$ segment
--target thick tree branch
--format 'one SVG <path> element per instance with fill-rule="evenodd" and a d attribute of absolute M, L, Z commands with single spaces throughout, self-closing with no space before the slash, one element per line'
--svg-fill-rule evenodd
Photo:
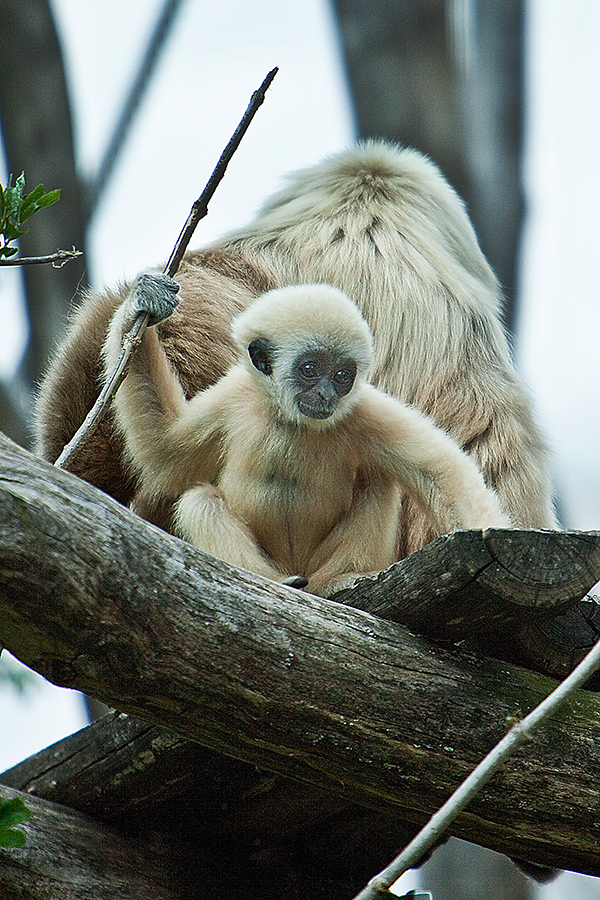
<path fill-rule="evenodd" d="M 342 605 L 281 587 L 218 562 L 145 523 L 83 482 L 36 460 L 3 439 L 4 474 L 0 480 L 0 640 L 19 657 L 55 682 L 83 689 L 122 710 L 173 729 L 207 747 L 338 794 L 348 800 L 422 824 L 504 733 L 508 717 L 525 714 L 550 691 L 549 680 L 498 662 L 436 648 L 397 625 Z M 452 833 L 512 855 L 600 875 L 600 829 L 597 804 L 600 699 L 581 691 L 531 745 L 516 756 L 456 821 Z"/>
<path fill-rule="evenodd" d="M 242 875 L 243 884 L 230 892 L 230 897 L 239 893 L 249 899 L 309 897 L 314 900 L 353 895 L 417 830 L 400 815 L 352 806 L 343 795 L 273 775 L 254 766 L 221 755 L 157 726 L 153 726 L 115 712 L 36 755 L 0 776 L 1 783 L 59 803 L 114 826 L 163 835 L 166 840 L 185 840 L 204 861 L 229 859 L 227 878 Z M 208 887 L 216 883 L 223 888 L 225 872 L 220 870 Z"/>
<path fill-rule="evenodd" d="M 0 848 L 0 895 L 3 900 L 86 900 L 92 896 L 97 900 L 178 900 L 188 895 L 182 882 L 182 854 L 156 841 L 137 839 L 115 829 L 110 829 L 83 815 L 59 805 L 21 794 L 32 815 L 28 823 L 20 828 L 27 834 L 25 849 L 16 850 Z M 7 788 L 0 788 L 0 799 L 7 800 L 21 795 Z"/>

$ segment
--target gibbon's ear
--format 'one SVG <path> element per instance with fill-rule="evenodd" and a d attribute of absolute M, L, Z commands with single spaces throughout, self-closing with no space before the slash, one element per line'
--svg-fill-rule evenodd
<path fill-rule="evenodd" d="M 275 345 L 266 338 L 256 338 L 248 345 L 248 352 L 251 360 L 256 369 L 268 377 L 272 376 L 273 366 L 273 360 Z"/>

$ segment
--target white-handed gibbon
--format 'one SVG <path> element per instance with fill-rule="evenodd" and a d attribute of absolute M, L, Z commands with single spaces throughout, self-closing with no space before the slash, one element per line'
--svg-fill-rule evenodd
<path fill-rule="evenodd" d="M 357 574 L 383 570 L 397 559 L 397 535 L 402 492 L 412 497 L 442 533 L 457 528 L 511 527 L 494 492 L 488 489 L 475 462 L 424 414 L 364 382 L 372 357 L 372 338 L 367 324 L 352 301 L 338 289 L 322 284 L 285 287 L 263 294 L 234 319 L 232 333 L 240 357 L 218 382 L 187 400 L 176 373 L 169 365 L 154 327 L 147 329 L 113 403 L 127 454 L 147 496 L 176 501 L 175 532 L 211 555 L 276 580 L 306 584 L 310 592 L 328 594 Z M 142 275 L 112 321 L 103 353 L 108 375 L 117 361 L 124 337 L 139 311 L 150 311 L 152 323 L 170 314 L 176 304 L 175 284 L 165 276 Z"/>
<path fill-rule="evenodd" d="M 390 394 L 425 411 L 478 461 L 488 485 L 493 486 L 516 527 L 555 528 L 547 470 L 547 450 L 512 364 L 499 317 L 502 291 L 480 250 L 464 206 L 434 165 L 417 151 L 367 141 L 290 177 L 288 184 L 267 203 L 254 222 L 204 250 L 187 254 L 177 275 L 182 303 L 172 317 L 158 325 L 161 341 L 188 397 L 216 382 L 234 362 L 236 350 L 231 337 L 231 319 L 263 292 L 290 284 L 324 282 L 340 288 L 356 301 L 374 336 L 374 358 L 368 380 Z M 37 451 L 53 461 L 82 422 L 97 395 L 102 374 L 99 358 L 109 322 L 130 288 L 124 286 L 116 291 L 92 294 L 83 303 L 42 384 L 38 407 Z M 71 470 L 134 508 L 153 521 L 167 528 L 173 511 L 148 501 L 122 462 L 122 444 L 109 416 L 69 465 Z M 401 504 L 399 556 L 405 556 L 439 535 L 439 527 L 407 496 Z"/>

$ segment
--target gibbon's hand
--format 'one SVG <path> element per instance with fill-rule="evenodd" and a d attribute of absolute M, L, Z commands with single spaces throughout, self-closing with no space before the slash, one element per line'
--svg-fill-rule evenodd
<path fill-rule="evenodd" d="M 124 322 L 125 330 L 129 330 L 139 313 L 150 313 L 148 325 L 152 326 L 167 318 L 173 313 L 179 302 L 178 292 L 180 287 L 171 277 L 163 273 L 143 273 L 136 280 L 124 304 L 126 309 Z"/>

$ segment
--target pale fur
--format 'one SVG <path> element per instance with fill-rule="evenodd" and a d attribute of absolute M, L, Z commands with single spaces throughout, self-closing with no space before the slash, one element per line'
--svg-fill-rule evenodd
<path fill-rule="evenodd" d="M 499 286 L 481 251 L 462 203 L 431 161 L 415 151 L 367 141 L 292 176 L 285 187 L 267 203 L 255 221 L 206 250 L 188 255 L 177 277 L 181 285 L 181 309 L 159 329 L 169 359 L 189 395 L 215 381 L 231 364 L 235 349 L 228 332 L 232 317 L 266 289 L 302 282 L 326 282 L 339 287 L 355 300 L 374 335 L 374 358 L 368 379 L 389 393 L 426 411 L 478 461 L 488 484 L 494 486 L 516 526 L 537 528 L 556 527 L 548 478 L 547 448 L 531 413 L 531 406 L 513 368 L 499 316 L 502 300 Z M 53 460 L 81 421 L 99 389 L 96 362 L 108 322 L 127 289 L 115 294 L 94 295 L 83 305 L 44 382 L 38 412 L 38 451 Z M 131 499 L 150 519 L 166 524 L 152 507 L 143 506 L 121 461 L 121 449 L 108 421 L 98 430 L 72 465 L 73 470 L 126 502 Z M 440 533 L 407 495 L 400 506 L 400 556 L 416 550 Z"/>
<path fill-rule="evenodd" d="M 356 307 L 341 291 L 323 285 L 277 289 L 256 300 L 233 324 L 241 359 L 214 385 L 187 401 L 153 329 L 148 331 L 115 400 L 117 417 L 132 463 L 147 489 L 157 495 L 180 496 L 176 516 L 176 532 L 203 550 L 226 561 L 278 580 L 294 575 L 305 576 L 312 592 L 328 593 L 352 574 L 381 570 L 396 560 L 397 526 L 402 490 L 409 493 L 442 533 L 457 528 L 510 527 L 510 521 L 474 463 L 455 442 L 422 413 L 363 382 L 371 351 L 371 337 Z M 340 400 L 336 414 L 323 422 L 288 412 L 293 398 L 286 374 L 274 366 L 272 376 L 264 375 L 247 362 L 247 341 L 263 336 L 294 359 L 308 347 L 338 348 L 360 362 L 354 388 Z M 107 372 L 113 367 L 131 311 L 126 301 L 114 318 L 104 350 Z"/>

